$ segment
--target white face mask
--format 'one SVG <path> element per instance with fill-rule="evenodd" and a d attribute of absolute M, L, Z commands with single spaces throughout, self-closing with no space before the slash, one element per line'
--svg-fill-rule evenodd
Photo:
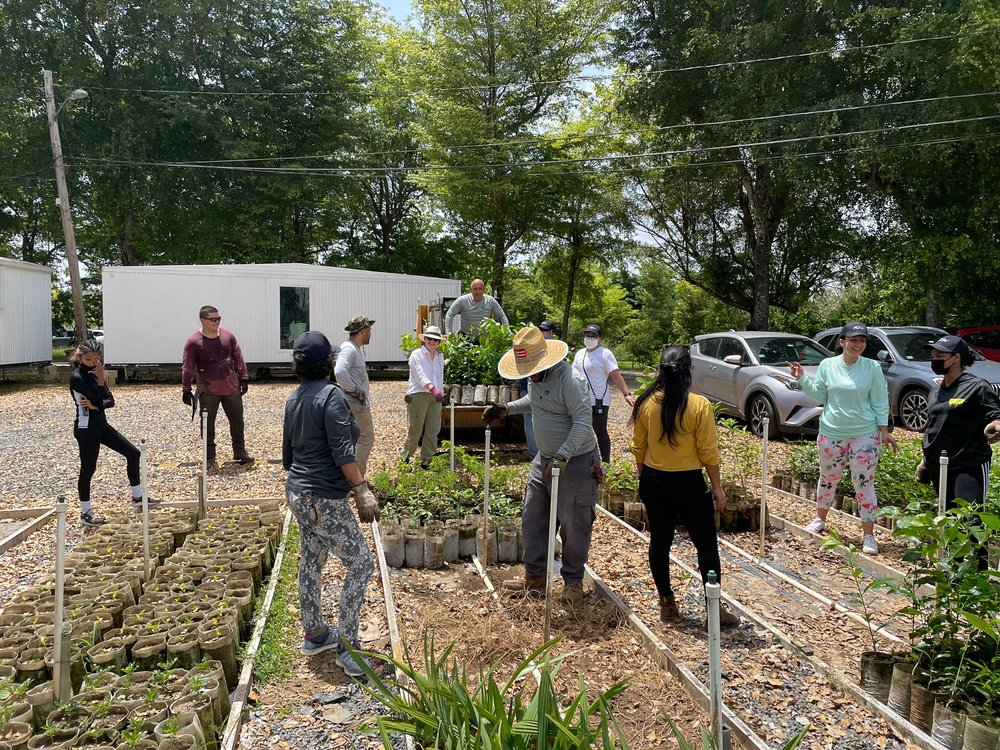
<path fill-rule="evenodd" d="M 597 348 L 599 344 L 599 338 L 589 337 L 589 336 L 584 338 L 585 347 L 589 350 L 593 350 Z"/>

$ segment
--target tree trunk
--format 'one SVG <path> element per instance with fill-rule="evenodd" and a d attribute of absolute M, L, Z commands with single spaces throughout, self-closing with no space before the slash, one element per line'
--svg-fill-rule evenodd
<path fill-rule="evenodd" d="M 569 323 L 572 300 L 575 292 L 575 286 L 576 278 L 580 264 L 580 246 L 582 241 L 579 237 L 575 236 L 571 239 L 571 249 L 569 262 L 567 292 L 564 307 L 562 323 L 562 340 L 568 340 L 569 334 Z"/>
<path fill-rule="evenodd" d="M 507 257 L 507 244 L 503 238 L 496 238 L 494 242 L 493 255 L 491 273 L 492 296 L 502 305 L 504 289 L 504 274 Z"/>
<path fill-rule="evenodd" d="M 744 227 L 747 223 L 747 217 L 753 229 L 753 234 L 747 237 L 752 249 L 753 273 L 753 294 L 750 315 L 749 330 L 767 330 L 769 318 L 770 266 L 771 248 L 773 237 L 769 229 L 767 213 L 762 205 L 754 185 L 753 180 L 747 168 L 742 163 L 739 167 L 742 186 L 747 199 L 745 211 L 749 210 L 749 216 L 744 216 Z"/>
<path fill-rule="evenodd" d="M 123 266 L 133 266 L 137 265 L 134 249 L 131 243 L 131 236 L 134 223 L 134 219 L 131 207 L 127 206 L 124 210 L 121 229 L 118 234 L 117 241 L 120 259 Z"/>
<path fill-rule="evenodd" d="M 939 301 L 939 279 L 933 275 L 929 275 L 926 280 L 925 324 L 929 326 L 941 327 L 941 317 Z"/>

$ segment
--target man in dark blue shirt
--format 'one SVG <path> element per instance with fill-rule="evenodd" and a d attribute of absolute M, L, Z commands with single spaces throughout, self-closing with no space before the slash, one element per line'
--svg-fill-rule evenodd
<path fill-rule="evenodd" d="M 377 501 L 368 487 L 354 455 L 359 429 L 340 388 L 330 382 L 333 348 L 325 334 L 309 330 L 294 341 L 293 357 L 295 374 L 303 381 L 285 403 L 281 461 L 287 472 L 286 499 L 300 527 L 301 541 L 298 581 L 301 617 L 304 634 L 301 652 L 310 656 L 336 647 L 338 664 L 353 678 L 365 673 L 354 656 L 343 644 L 343 640 L 358 648 L 359 617 L 365 589 L 374 569 L 371 553 L 348 502 L 348 494 L 353 493 L 360 520 L 369 523 L 380 517 Z M 330 552 L 339 557 L 347 572 L 340 592 L 339 631 L 323 621 L 321 603 L 321 575 L 323 566 Z"/>

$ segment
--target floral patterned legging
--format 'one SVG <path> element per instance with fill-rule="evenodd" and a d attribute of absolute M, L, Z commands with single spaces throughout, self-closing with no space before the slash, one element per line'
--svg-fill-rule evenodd
<path fill-rule="evenodd" d="M 845 464 L 849 465 L 851 478 L 860 507 L 860 517 L 863 522 L 873 522 L 877 506 L 874 477 L 881 449 L 881 436 L 878 430 L 870 434 L 851 438 L 836 439 L 820 434 L 817 440 L 820 474 L 817 490 L 816 502 L 817 508 L 826 509 L 833 507 L 836 488 L 841 480 Z"/>

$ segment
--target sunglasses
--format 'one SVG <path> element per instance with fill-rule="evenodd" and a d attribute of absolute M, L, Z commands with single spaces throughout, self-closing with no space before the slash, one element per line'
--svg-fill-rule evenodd
<path fill-rule="evenodd" d="M 208 317 L 204 319 L 206 320 L 214 323 L 218 323 L 221 321 L 221 317 Z"/>

